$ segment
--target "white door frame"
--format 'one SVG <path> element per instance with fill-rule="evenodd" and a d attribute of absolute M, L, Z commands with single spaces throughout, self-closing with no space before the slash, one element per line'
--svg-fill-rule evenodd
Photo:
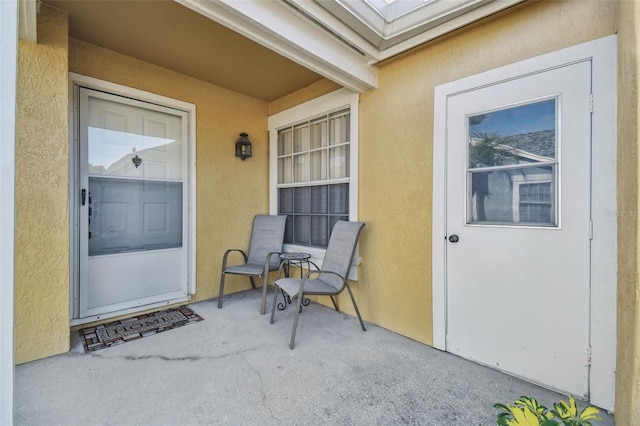
<path fill-rule="evenodd" d="M 434 347 L 446 351 L 447 314 L 446 281 L 446 212 L 447 104 L 450 96 L 577 62 L 591 61 L 593 105 L 592 124 L 592 175 L 591 190 L 592 218 L 591 263 L 591 329 L 590 333 L 591 363 L 589 386 L 591 404 L 613 411 L 615 395 L 616 337 L 617 252 L 616 175 L 617 118 L 616 105 L 617 36 L 613 35 L 526 60 L 465 78 L 436 87 L 435 92 L 433 169 L 433 228 L 432 239 L 433 331 Z"/>
<path fill-rule="evenodd" d="M 69 122 L 72 123 L 70 134 L 70 227 L 71 231 L 70 246 L 70 255 L 73 260 L 70 264 L 71 290 L 70 307 L 71 325 L 76 325 L 156 307 L 165 306 L 168 302 L 161 302 L 122 310 L 112 313 L 86 317 L 79 320 L 79 293 L 80 275 L 79 242 L 80 220 L 77 207 L 80 194 L 80 182 L 78 150 L 80 145 L 77 106 L 78 86 L 85 87 L 150 103 L 183 111 L 187 113 L 188 137 L 188 176 L 189 182 L 188 201 L 189 211 L 187 220 L 189 221 L 188 230 L 188 269 L 187 297 L 173 302 L 190 300 L 191 295 L 196 292 L 196 258 L 195 254 L 196 240 L 196 214 L 195 210 L 196 202 L 196 139 L 195 130 L 196 106 L 193 104 L 97 79 L 74 73 L 69 73 Z"/>
<path fill-rule="evenodd" d="M 15 161 L 17 102 L 16 102 L 18 43 L 18 1 L 0 1 L 0 68 L 2 72 L 0 83 L 0 148 L 0 378 L 0 424 L 13 424 L 14 387 L 14 249 L 15 223 Z"/>

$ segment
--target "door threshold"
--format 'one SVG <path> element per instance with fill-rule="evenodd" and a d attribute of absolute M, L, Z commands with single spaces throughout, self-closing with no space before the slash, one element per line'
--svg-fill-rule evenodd
<path fill-rule="evenodd" d="M 165 307 L 187 301 L 187 302 L 192 300 L 191 294 L 185 297 L 177 298 L 165 301 L 153 303 L 112 312 L 80 318 L 71 319 L 70 326 L 77 326 L 108 319 L 113 319 L 133 313 L 139 313 L 160 307 Z"/>

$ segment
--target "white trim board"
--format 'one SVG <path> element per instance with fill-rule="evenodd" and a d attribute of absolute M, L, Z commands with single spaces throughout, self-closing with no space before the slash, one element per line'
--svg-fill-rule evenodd
<path fill-rule="evenodd" d="M 17 58 L 18 42 L 18 0 L 0 1 L 0 67 L 2 71 L 0 81 L 0 149 L 0 378 L 0 424 L 13 424 L 14 384 L 14 279 L 15 187 L 16 101 Z"/>
<path fill-rule="evenodd" d="M 450 96 L 577 62 L 591 61 L 594 110 L 592 117 L 592 208 L 593 238 L 591 242 L 591 352 L 590 387 L 590 403 L 605 409 L 613 411 L 615 399 L 616 338 L 617 248 L 616 244 L 617 224 L 617 215 L 612 213 L 612 206 L 616 206 L 616 170 L 617 122 L 616 101 L 617 39 L 614 35 L 553 52 L 458 80 L 436 87 L 435 92 L 433 167 L 433 237 L 432 242 L 433 256 L 433 326 L 434 346 L 439 349 L 446 350 L 446 252 L 444 248 L 446 232 L 446 161 L 446 131 L 447 101 Z"/>

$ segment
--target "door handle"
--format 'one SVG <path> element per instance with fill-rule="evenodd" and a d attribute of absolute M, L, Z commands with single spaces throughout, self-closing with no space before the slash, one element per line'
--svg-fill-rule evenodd
<path fill-rule="evenodd" d="M 90 191 L 88 194 L 88 204 L 89 202 L 88 215 L 89 231 L 88 238 L 90 239 L 92 236 L 91 227 L 92 209 L 92 197 Z"/>
<path fill-rule="evenodd" d="M 458 236 L 454 234 L 454 235 L 449 236 L 448 240 L 452 243 L 457 243 L 459 241 L 459 237 Z"/>
<path fill-rule="evenodd" d="M 81 205 L 84 206 L 86 202 L 86 189 L 83 188 L 81 191 Z"/>

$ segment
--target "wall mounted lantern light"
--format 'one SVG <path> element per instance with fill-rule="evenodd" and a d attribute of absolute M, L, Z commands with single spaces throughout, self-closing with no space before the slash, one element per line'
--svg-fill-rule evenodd
<path fill-rule="evenodd" d="M 248 138 L 248 134 L 243 132 L 238 136 L 240 136 L 237 140 L 235 144 L 235 156 L 240 158 L 244 161 L 247 157 L 248 158 L 252 156 L 252 146 L 250 141 Z"/>

